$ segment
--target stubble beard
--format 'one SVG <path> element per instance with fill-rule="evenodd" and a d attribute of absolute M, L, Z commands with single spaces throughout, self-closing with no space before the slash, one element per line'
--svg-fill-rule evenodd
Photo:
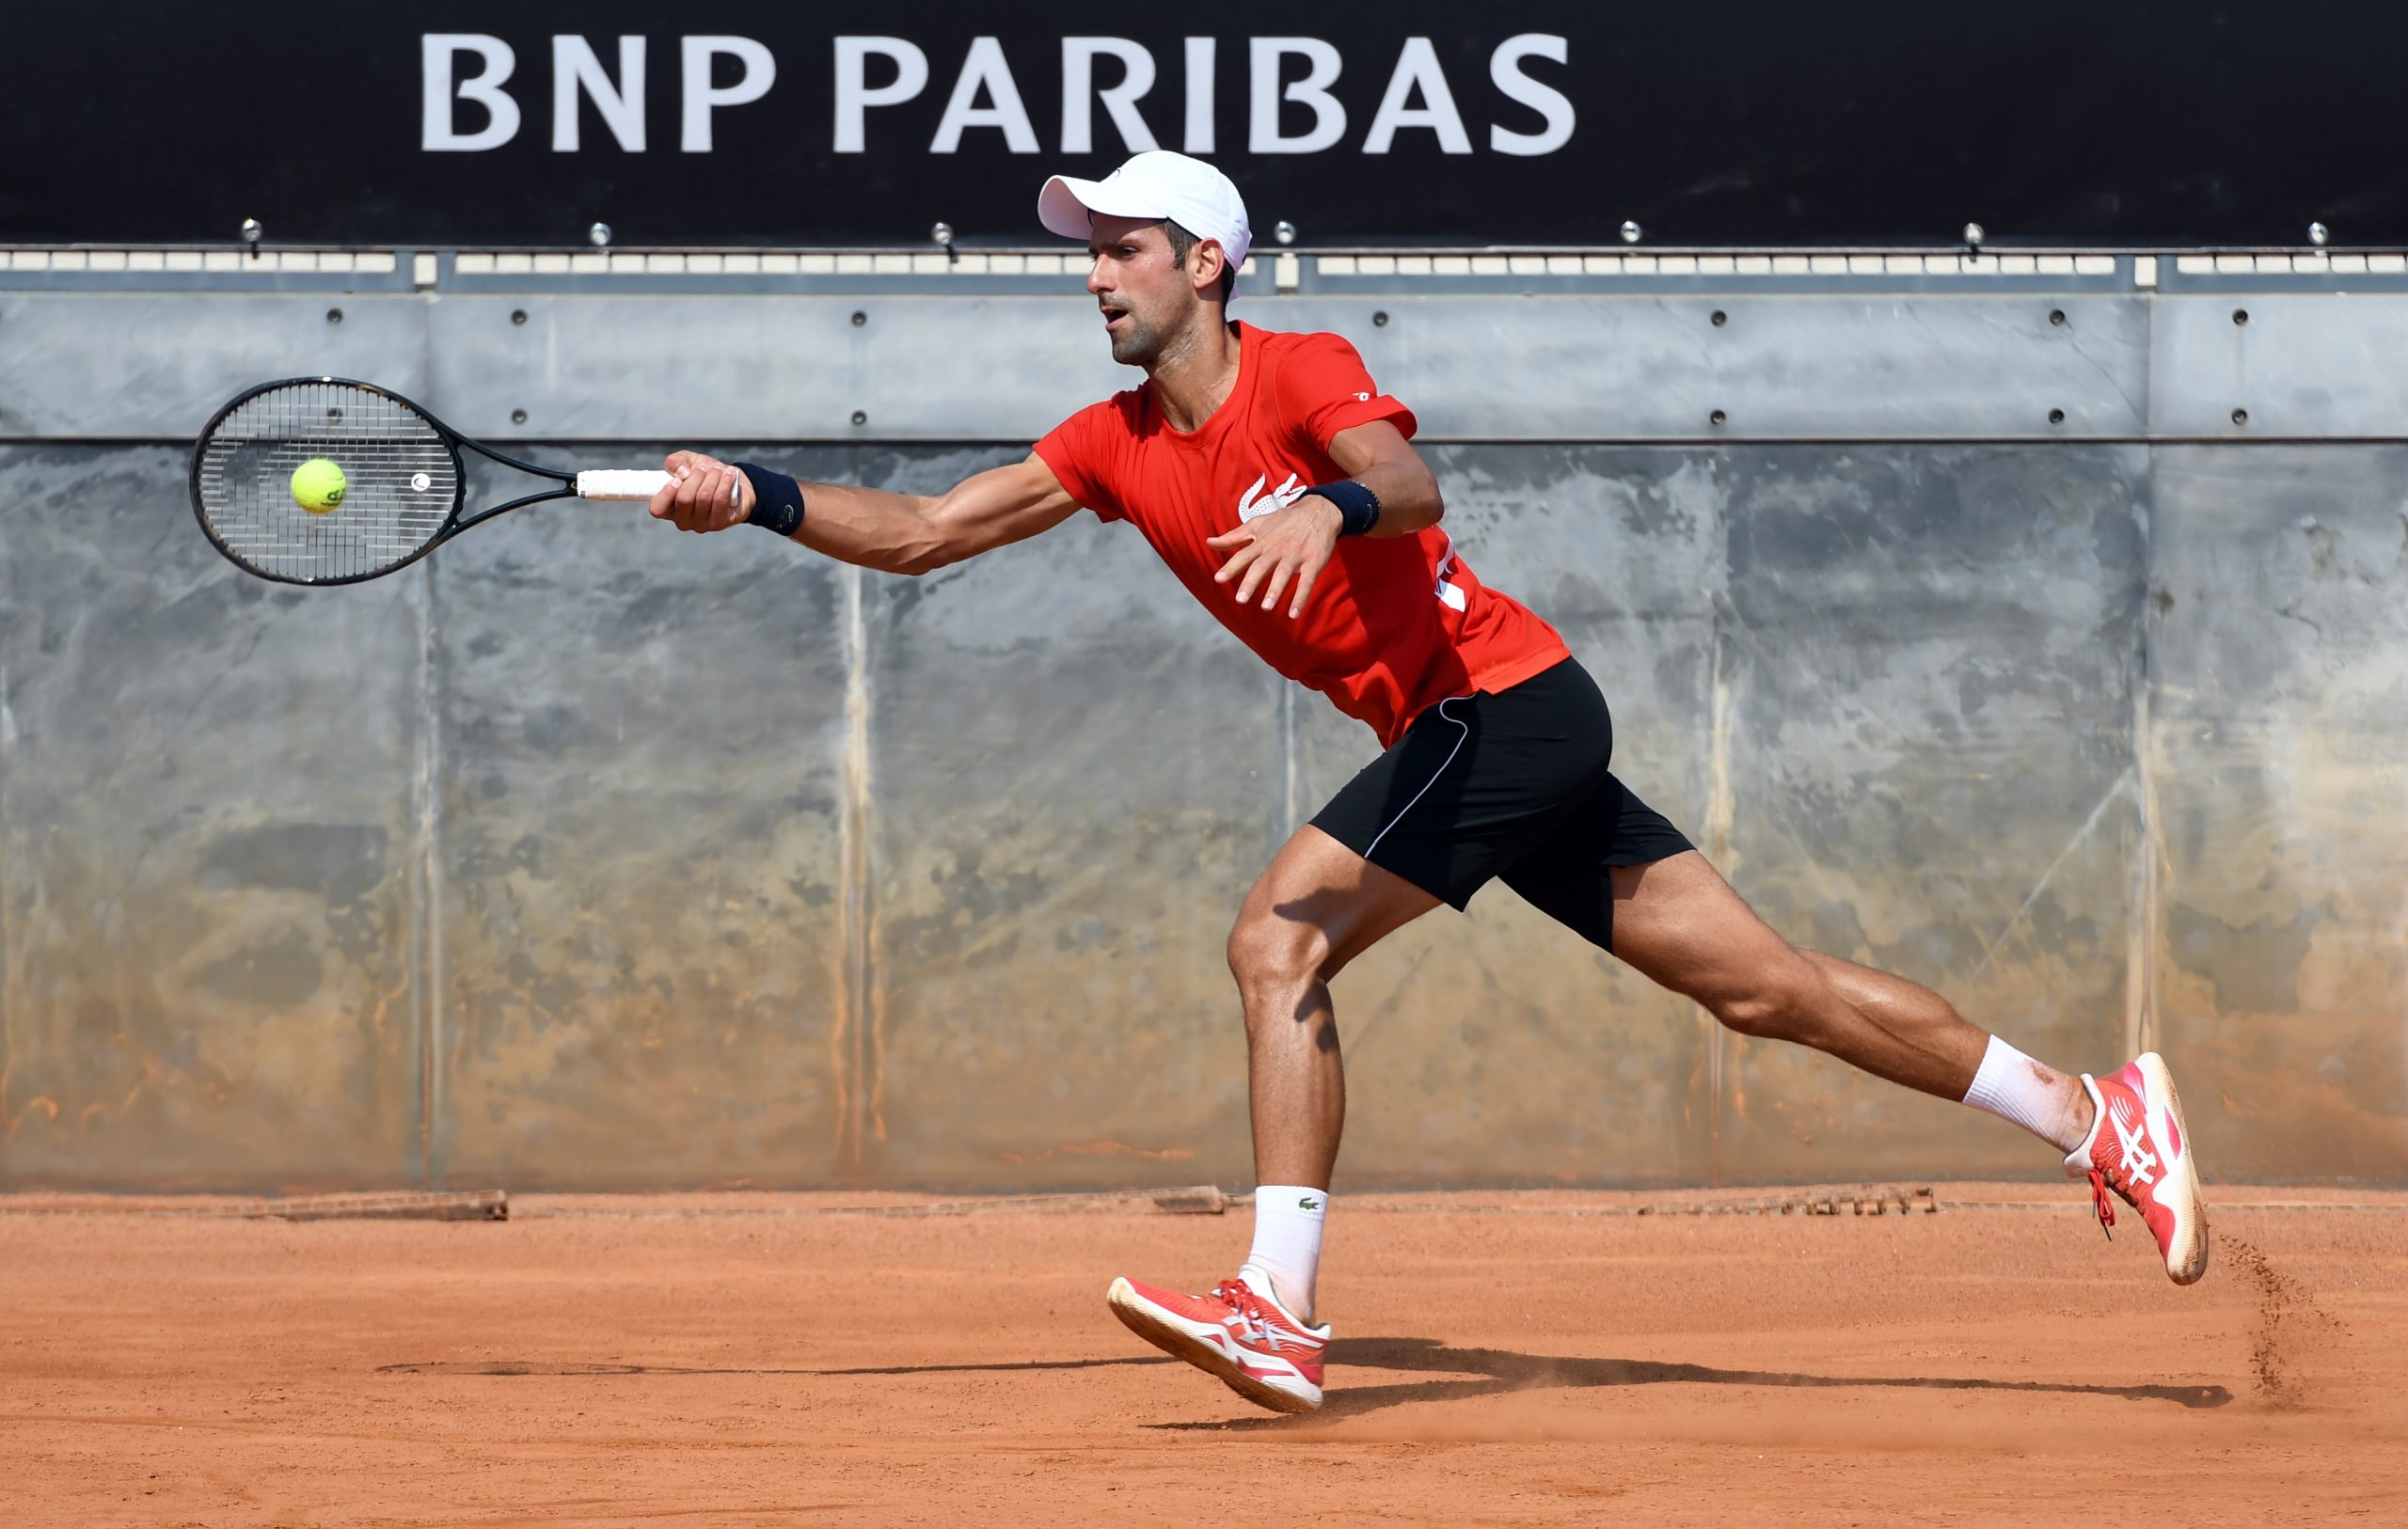
<path fill-rule="evenodd" d="M 1113 358 L 1117 363 L 1150 370 L 1160 358 L 1164 344 L 1164 337 L 1158 329 L 1140 319 L 1133 311 L 1126 329 L 1109 334 Z"/>
<path fill-rule="evenodd" d="M 1193 341 L 1188 328 L 1199 305 L 1192 304 L 1183 311 L 1151 322 L 1130 308 L 1128 328 L 1109 334 L 1114 361 L 1153 372 Z"/>

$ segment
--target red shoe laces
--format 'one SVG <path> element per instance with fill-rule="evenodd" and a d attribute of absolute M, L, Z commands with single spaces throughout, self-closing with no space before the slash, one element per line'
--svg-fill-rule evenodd
<path fill-rule="evenodd" d="M 1214 1296 L 1245 1318 L 1250 1335 L 1260 1337 L 1267 1332 L 1262 1309 L 1255 1294 L 1242 1278 L 1223 1282 L 1215 1287 Z"/>
<path fill-rule="evenodd" d="M 2089 1172 L 2088 1176 L 2094 1191 L 2094 1207 L 2104 1233 L 2112 1242 L 2112 1229 L 2115 1217 L 2104 1173 L 2095 1166 Z"/>

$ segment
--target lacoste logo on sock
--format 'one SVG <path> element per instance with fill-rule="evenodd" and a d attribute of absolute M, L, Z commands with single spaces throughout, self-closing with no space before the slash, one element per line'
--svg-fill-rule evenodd
<path fill-rule="evenodd" d="M 1311 1197 L 1307 1196 L 1299 1199 L 1299 1207 L 1307 1210 L 1316 1210 L 1322 1207 L 1322 1203 Z"/>

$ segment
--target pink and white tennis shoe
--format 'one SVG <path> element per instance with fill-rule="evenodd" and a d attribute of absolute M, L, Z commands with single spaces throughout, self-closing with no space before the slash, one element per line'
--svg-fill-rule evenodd
<path fill-rule="evenodd" d="M 1282 1413 L 1308 1412 L 1322 1406 L 1323 1360 L 1332 1329 L 1303 1325 L 1270 1294 L 1254 1290 L 1242 1276 L 1219 1284 L 1210 1296 L 1186 1295 L 1118 1278 L 1111 1285 L 1106 1299 L 1115 1315 L 1132 1331 L 1158 1348 L 1215 1376 L 1250 1402 Z"/>
<path fill-rule="evenodd" d="M 2088 1177 L 2093 1188 L 2095 1209 L 2103 1227 L 2112 1228 L 2115 1218 L 2109 1189 L 2139 1211 L 2159 1245 L 2169 1277 L 2178 1285 L 2191 1285 L 2205 1273 L 2209 1251 L 2207 1221 L 2196 1171 L 2192 1159 L 2179 1101 L 2165 1064 L 2158 1054 L 2148 1051 L 2109 1078 L 2082 1077 L 2097 1109 L 2089 1139 L 2064 1160 L 2068 1177 Z"/>

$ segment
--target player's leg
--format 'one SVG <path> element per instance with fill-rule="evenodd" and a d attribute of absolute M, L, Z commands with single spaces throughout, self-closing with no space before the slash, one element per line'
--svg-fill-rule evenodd
<path fill-rule="evenodd" d="M 1568 660 L 1508 690 L 1444 701 L 1344 787 L 1283 849 L 1248 894 L 1230 936 L 1228 954 L 1245 1011 L 1258 1183 L 1256 1244 L 1247 1269 L 1270 1277 L 1281 1299 L 1308 1322 L 1314 1310 L 1319 1233 L 1343 1121 L 1343 1075 L 1328 981 L 1352 959 L 1392 930 L 1444 902 L 1460 908 L 1497 871 L 1513 863 L 1592 795 L 1610 761 L 1611 719 L 1592 680 Z"/>
<path fill-rule="evenodd" d="M 1344 1073 L 1329 983 L 1356 954 L 1440 902 L 1433 893 L 1367 860 L 1322 829 L 1308 825 L 1292 836 L 1250 891 L 1229 938 L 1227 954 L 1244 1006 L 1257 1177 L 1254 1240 L 1236 1276 L 1201 1296 L 1118 1278 L 1108 1290 L 1108 1303 L 1121 1321 L 1148 1342 L 1209 1372 L 1257 1404 L 1281 1411 L 1307 1411 L 1321 1404 L 1322 1358 L 1330 1329 L 1312 1325 L 1322 1231 L 1344 1117 Z"/>
<path fill-rule="evenodd" d="M 1341 1052 L 1329 983 L 1348 963 L 1382 938 L 1440 904 L 1434 894 L 1365 859 L 1309 824 L 1294 834 L 1250 890 L 1228 938 L 1227 954 L 1244 1013 L 1253 1142 L 1258 1183 L 1324 1190 L 1331 1182 L 1343 1125 L 1344 1086 Z M 1301 1315 L 1310 1316 L 1312 1295 L 1307 1273 L 1293 1293 Z"/>
<path fill-rule="evenodd" d="M 1947 1086 L 1926 1090 L 1985 1110 L 2023 1127 L 2063 1152 L 2073 1152 L 2089 1138 L 2096 1111 L 2079 1077 L 2053 1069 L 1968 1023 L 1943 996 L 1911 981 L 1824 953 L 1800 949 L 1800 953 L 1865 1020 L 1901 1036 L 1956 1037 L 1960 1057 L 1967 1033 L 1979 1038 L 1980 1048 L 1973 1073 L 1966 1086 L 1952 1093 Z"/>
<path fill-rule="evenodd" d="M 2052 1069 L 1966 1021 L 1944 998 L 1919 985 L 1844 959 L 1793 947 L 1763 922 L 1669 823 L 1609 776 L 1602 788 L 1501 878 L 1535 906 L 1663 985 L 1694 999 L 1735 1031 L 1811 1046 L 1888 1080 L 1981 1109 L 2025 1127 L 2063 1152 L 2068 1174 L 2090 1177 L 2100 1221 L 2113 1225 L 2110 1189 L 2141 1210 L 2178 1284 L 2199 1278 L 2206 1265 L 2206 1223 L 2178 1098 L 2162 1059 L 2147 1053 L 2103 1079 Z"/>
<path fill-rule="evenodd" d="M 1691 852 L 1660 861 L 1612 869 L 1612 950 L 1649 977 L 1701 1002 L 1735 1031 L 1807 1045 L 1882 1077 L 1988 1111 L 2023 1126 L 2065 1152 L 2067 1173 L 2090 1177 L 2100 1221 L 2113 1226 L 2110 1189 L 2141 1212 L 2176 1283 L 2191 1284 L 2204 1273 L 2208 1253 L 2206 1217 L 2177 1094 L 2162 1058 L 2147 1052 L 2107 1078 L 2068 1079 L 1966 1022 L 1937 994 L 1899 978 L 1790 946 L 1756 916 L 1703 858 Z"/>
<path fill-rule="evenodd" d="M 2074 1077 L 2046 1066 L 1965 1021 L 1944 999 L 1920 985 L 1842 959 L 1798 949 L 1771 930 L 1671 827 L 1616 783 L 1531 859 L 1503 877 L 1535 904 L 1669 988 L 1692 998 L 1735 1031 L 1810 1046 L 1883 1078 L 1987 1111 L 2022 1126 L 2064 1152 L 2067 1174 L 2090 1178 L 2100 1221 L 2114 1224 L 2110 1189 L 2141 1211 L 2176 1282 L 2189 1284 L 2205 1272 L 2207 1224 L 2177 1095 L 2162 1059 L 2147 1053 L 2107 1078 Z"/>
<path fill-rule="evenodd" d="M 1744 1033 L 1790 1040 L 1828 1052 L 1885 1079 L 1947 1098 L 1962 1098 L 1979 1068 L 1988 1038 L 1934 993 L 1900 979 L 1794 948 L 1756 916 L 1687 841 L 1614 780 L 1560 838 L 1502 876 L 1524 898 L 1661 984 L 1694 1000 L 1728 1026 Z M 1635 864 L 1615 863 L 1633 855 L 1652 856 Z"/>
<path fill-rule="evenodd" d="M 1119 1279 L 1108 1296 L 1116 1316 L 1149 1342 L 1205 1369 L 1259 1404 L 1290 1412 L 1318 1407 L 1326 1327 L 1313 1327 L 1320 1238 L 1344 1113 L 1344 1081 L 1329 982 L 1344 966 L 1387 933 L 1444 902 L 1457 907 L 1593 793 L 1610 756 L 1610 718 L 1592 681 L 1569 660 L 1507 691 L 1452 699 L 1431 709 L 1291 840 L 1249 893 L 1230 936 L 1228 954 L 1244 1008 L 1258 1175 L 1254 1244 L 1239 1275 L 1200 1297 Z"/>
<path fill-rule="evenodd" d="M 1961 1017 L 1944 999 L 1916 984 L 1793 946 L 1760 919 L 1701 855 L 1693 850 L 1651 863 L 1611 869 L 1614 954 L 1658 984 L 1694 1000 L 1732 1030 L 1753 1036 L 1791 1041 L 1825 1052 L 1874 1075 L 1943 1098 L 1962 1099 L 1975 1078 L 1991 1037 Z M 2077 1080 L 2059 1076 L 2053 1090 L 2069 1112 L 2082 1095 Z M 2087 1119 L 2079 1119 L 2058 1150 L 2069 1150 L 2086 1130 Z"/>
<path fill-rule="evenodd" d="M 1735 1031 L 1806 1044 L 1894 1082 L 1992 1110 L 2067 1151 L 2081 1144 L 2090 1127 L 2090 1102 L 2079 1080 L 2042 1066 L 1966 1021 L 1945 999 L 1918 984 L 1844 959 L 1793 947 L 1756 915 L 1669 822 L 1609 775 L 1602 788 L 1502 878 L 1529 902 L 1664 985 L 1692 998 Z"/>

